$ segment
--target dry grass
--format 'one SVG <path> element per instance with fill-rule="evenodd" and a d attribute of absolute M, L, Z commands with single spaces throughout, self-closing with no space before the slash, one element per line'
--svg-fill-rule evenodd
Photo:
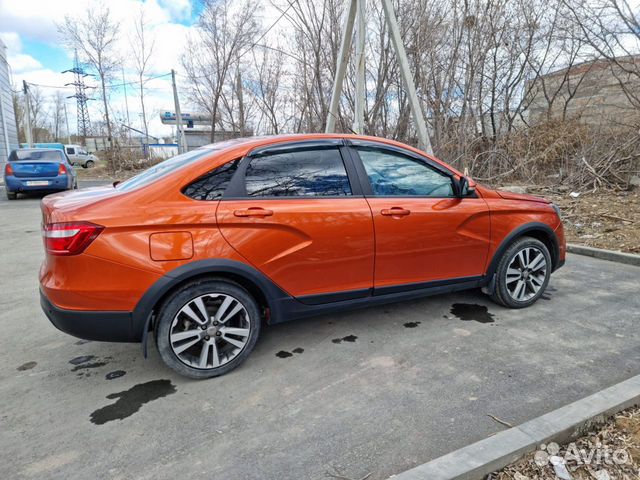
<path fill-rule="evenodd" d="M 590 432 L 573 442 L 577 450 L 568 449 L 572 444 L 561 446 L 558 456 L 566 458 L 567 468 L 574 480 L 640 480 L 640 408 L 633 408 L 614 416 L 605 425 Z M 498 472 L 489 475 L 487 480 L 553 480 L 557 479 L 552 465 L 538 466 L 535 461 L 533 452 L 515 463 Z M 616 463 L 611 456 L 608 461 L 604 461 L 604 453 L 600 455 L 601 461 L 596 463 L 597 457 L 594 455 L 590 464 L 565 457 L 566 452 L 573 454 L 584 450 L 585 454 L 589 454 L 591 450 L 598 448 L 602 452 L 607 451 L 611 453 L 618 450 L 623 450 L 627 455 L 628 461 L 624 463 Z M 618 455 L 617 459 L 625 459 Z M 583 459 L 587 457 L 581 454 Z"/>
<path fill-rule="evenodd" d="M 640 188 L 626 191 L 608 191 L 584 192 L 574 199 L 568 190 L 559 190 L 553 187 L 530 187 L 528 191 L 549 198 L 561 208 L 567 242 L 582 244 L 599 248 L 622 251 L 630 253 L 640 253 Z"/>

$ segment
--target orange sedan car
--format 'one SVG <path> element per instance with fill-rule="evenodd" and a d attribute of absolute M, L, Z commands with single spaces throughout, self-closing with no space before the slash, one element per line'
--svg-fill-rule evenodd
<path fill-rule="evenodd" d="M 114 185 L 46 196 L 42 201 L 43 235 L 46 255 L 40 274 L 42 308 L 53 324 L 62 331 L 87 340 L 143 342 L 145 353 L 148 334 L 153 331 L 161 359 L 178 373 L 195 378 L 213 377 L 231 371 L 252 352 L 264 320 L 270 324 L 348 309 L 479 287 L 499 304 L 513 308 L 528 307 L 543 294 L 552 272 L 564 263 L 566 246 L 558 208 L 542 198 L 493 190 L 476 184 L 448 165 L 412 147 L 390 140 L 364 136 L 319 134 L 245 138 L 211 145 L 169 159 L 127 180 Z"/>

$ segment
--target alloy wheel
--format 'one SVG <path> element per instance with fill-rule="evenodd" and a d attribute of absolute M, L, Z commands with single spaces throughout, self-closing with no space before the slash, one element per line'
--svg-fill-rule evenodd
<path fill-rule="evenodd" d="M 169 334 L 170 345 L 174 353 L 179 360 L 190 367 L 201 369 L 212 369 L 222 366 L 234 359 L 245 347 L 249 339 L 251 326 L 246 308 L 238 299 L 228 294 L 216 293 L 211 293 L 196 297 L 185 304 L 174 317 Z"/>
<path fill-rule="evenodd" d="M 524 302 L 529 300 L 538 294 L 545 282 L 548 267 L 545 256 L 541 250 L 535 247 L 530 246 L 520 250 L 514 255 L 509 263 L 506 273 L 506 288 L 511 298 L 519 302 Z"/>

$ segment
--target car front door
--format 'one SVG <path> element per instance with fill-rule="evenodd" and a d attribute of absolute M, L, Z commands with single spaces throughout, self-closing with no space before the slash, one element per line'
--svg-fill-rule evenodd
<path fill-rule="evenodd" d="M 463 198 L 454 195 L 453 174 L 439 164 L 412 152 L 371 142 L 362 142 L 351 149 L 360 177 L 364 179 L 363 189 L 373 215 L 375 234 L 375 270 L 374 287 L 382 292 L 386 288 L 428 286 L 429 282 L 450 281 L 462 281 L 482 275 L 488 253 L 490 234 L 490 222 L 489 211 L 485 201 L 474 194 Z"/>
<path fill-rule="evenodd" d="M 246 260 L 290 294 L 306 302 L 313 303 L 362 297 L 370 294 L 373 283 L 374 243 L 373 225 L 369 205 L 363 196 L 356 178 L 352 161 L 340 141 L 320 141 L 276 146 L 253 152 L 241 161 L 238 172 L 225 192 L 217 209 L 217 222 L 224 237 Z"/>

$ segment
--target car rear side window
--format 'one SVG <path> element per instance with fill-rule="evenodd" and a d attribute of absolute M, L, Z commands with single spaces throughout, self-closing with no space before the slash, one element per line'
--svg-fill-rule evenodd
<path fill-rule="evenodd" d="M 18 149 L 11 152 L 8 160 L 12 162 L 27 161 L 60 161 L 64 160 L 64 153 L 60 150 L 55 149 L 43 150 L 22 150 Z"/>
<path fill-rule="evenodd" d="M 275 153 L 251 159 L 245 174 L 246 195 L 253 197 L 289 197 L 312 196 L 342 196 L 351 195 L 352 191 L 344 164 L 338 147 L 330 148 L 299 150 L 291 152 Z"/>
<path fill-rule="evenodd" d="M 374 195 L 381 196 L 417 196 L 441 198 L 454 196 L 453 187 L 451 177 L 418 160 L 410 158 L 401 154 L 382 149 L 367 147 L 357 147 L 358 153 L 367 174 Z"/>
<path fill-rule="evenodd" d="M 183 189 L 183 193 L 192 199 L 209 201 L 213 200 L 217 200 L 221 198 L 225 190 L 238 168 L 239 160 L 234 160 L 223 165 L 206 174 L 193 182 Z"/>
<path fill-rule="evenodd" d="M 163 161 L 124 181 L 118 183 L 116 187 L 118 190 L 129 191 L 139 187 L 147 185 L 168 174 L 175 171 L 196 160 L 208 154 L 212 153 L 215 149 L 209 148 L 201 148 L 188 152 L 184 153 Z"/>

